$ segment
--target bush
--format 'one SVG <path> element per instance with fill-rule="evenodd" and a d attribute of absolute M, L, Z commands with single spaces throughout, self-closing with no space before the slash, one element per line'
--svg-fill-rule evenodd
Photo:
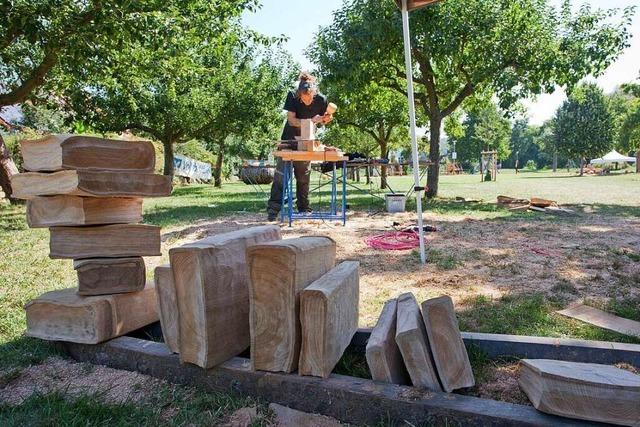
<path fill-rule="evenodd" d="M 537 166 L 535 161 L 534 160 L 530 160 L 526 162 L 525 169 L 535 171 L 533 170 L 537 170 Z"/>

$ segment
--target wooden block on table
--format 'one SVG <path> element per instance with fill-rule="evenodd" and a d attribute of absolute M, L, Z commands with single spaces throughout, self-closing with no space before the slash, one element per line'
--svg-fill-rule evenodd
<path fill-rule="evenodd" d="M 593 307 L 588 306 L 581 304 L 577 304 L 556 312 L 560 314 L 572 318 L 577 319 L 595 326 L 623 334 L 640 338 L 640 322 L 620 317 Z"/>
<path fill-rule="evenodd" d="M 398 296 L 397 311 L 396 342 L 402 355 L 404 363 L 409 374 L 412 384 L 417 387 L 421 387 L 436 391 L 442 391 L 433 361 L 430 347 L 424 323 L 420 311 L 420 309 L 414 295 L 410 293 L 406 293 Z"/>
<path fill-rule="evenodd" d="M 309 375 L 327 378 L 330 374 L 350 343 L 358 327 L 359 281 L 358 267 L 360 263 L 353 261 L 347 261 L 340 264 L 301 291 L 300 299 L 301 345 L 299 364 L 299 374 L 304 375 Z"/>
<path fill-rule="evenodd" d="M 435 298 L 422 302 L 422 313 L 433 358 L 443 390 L 449 392 L 461 388 L 472 387 L 475 383 L 473 373 L 465 346 L 460 333 L 452 300 L 449 296 Z"/>
<path fill-rule="evenodd" d="M 78 294 L 84 296 L 90 296 L 132 292 L 140 291 L 144 288 L 146 280 L 146 274 L 144 261 L 142 257 L 132 257 L 128 258 L 96 258 L 79 260 L 75 260 L 73 265 L 78 277 Z"/>
<path fill-rule="evenodd" d="M 169 264 L 155 267 L 155 276 L 154 276 L 159 314 L 162 331 L 165 343 L 173 353 L 179 353 L 179 316 L 176 292 L 172 271 Z"/>
<path fill-rule="evenodd" d="M 366 360 L 373 380 L 388 383 L 404 385 L 411 384 L 400 351 L 396 342 L 397 300 L 392 298 L 386 302 L 383 308 L 377 323 L 372 331 L 366 347 Z"/>
<path fill-rule="evenodd" d="M 252 246 L 247 251 L 250 275 L 250 283 L 251 365 L 253 370 L 292 372 L 297 368 L 300 350 L 301 330 L 299 315 L 299 292 L 333 268 L 335 264 L 336 248 L 335 242 L 327 237 L 302 237 Z"/>
<path fill-rule="evenodd" d="M 171 177 L 162 175 L 137 173 L 98 171 L 84 171 L 66 170 L 53 173 L 28 172 L 12 175 L 11 180 L 15 197 L 21 199 L 31 199 L 38 196 L 61 195 L 102 197 L 162 197 L 171 195 L 172 186 Z"/>
<path fill-rule="evenodd" d="M 519 384 L 536 409 L 546 413 L 584 420 L 623 425 L 636 426 L 640 424 L 640 375 L 608 365 L 593 364 L 541 359 L 522 359 Z"/>
<path fill-rule="evenodd" d="M 311 119 L 301 119 L 300 122 L 301 127 L 301 131 L 300 140 L 316 140 L 315 130 L 316 126 Z"/>
<path fill-rule="evenodd" d="M 158 320 L 155 298 L 155 287 L 151 282 L 140 292 L 110 295 L 85 297 L 77 295 L 75 287 L 46 293 L 25 305 L 27 324 L 26 335 L 47 340 L 62 341 L 89 344 L 96 344 L 120 336 L 148 325 Z"/>
<path fill-rule="evenodd" d="M 249 321 L 249 278 L 246 257 L 247 246 L 273 241 L 280 239 L 280 228 L 275 225 L 248 228 L 218 235 L 190 244 L 170 250 L 170 261 L 175 285 L 179 316 L 179 340 L 181 361 L 192 363 L 205 368 L 209 368 L 238 355 L 249 347 L 250 340 Z"/>
<path fill-rule="evenodd" d="M 47 196 L 43 197 L 36 197 L 27 201 L 27 222 L 31 228 L 43 228 L 57 226 L 73 226 L 117 224 L 121 223 L 126 224 L 138 223 L 142 221 L 142 198 L 122 198 L 110 197 L 102 198 L 71 196 Z"/>
<path fill-rule="evenodd" d="M 148 225 L 136 224 L 129 225 L 119 224 L 115 225 L 83 227 L 50 227 L 50 258 L 58 259 L 115 258 L 146 256 L 161 256 L 161 246 L 160 227 Z"/>
<path fill-rule="evenodd" d="M 64 134 L 53 134 L 37 140 L 21 141 L 21 151 L 26 171 L 46 171 L 51 172 L 65 169 L 88 170 L 105 170 L 153 173 L 155 165 L 155 150 L 152 143 L 147 141 L 136 141 L 114 140 L 88 136 Z"/>

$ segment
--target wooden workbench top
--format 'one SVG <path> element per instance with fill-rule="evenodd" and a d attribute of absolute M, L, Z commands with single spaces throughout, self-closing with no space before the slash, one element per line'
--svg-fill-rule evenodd
<path fill-rule="evenodd" d="M 294 151 L 282 150 L 280 151 L 275 151 L 273 156 L 282 158 L 283 161 L 323 161 L 336 162 L 347 161 L 348 157 L 344 156 L 342 152 L 338 151 Z"/>

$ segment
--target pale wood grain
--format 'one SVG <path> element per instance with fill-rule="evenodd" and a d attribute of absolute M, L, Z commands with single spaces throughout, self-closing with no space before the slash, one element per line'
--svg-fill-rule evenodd
<path fill-rule="evenodd" d="M 475 383 L 472 369 L 469 360 L 466 348 L 462 339 L 455 314 L 453 303 L 449 296 L 430 299 L 422 303 L 422 313 L 433 358 L 443 389 L 448 392 L 461 388 L 472 387 Z"/>
<path fill-rule="evenodd" d="M 426 331 L 420 309 L 414 295 L 410 293 L 406 293 L 398 296 L 397 311 L 396 342 L 399 348 L 412 383 L 415 386 L 429 389 L 435 391 L 442 391 L 433 361 Z"/>
<path fill-rule="evenodd" d="M 119 224 L 115 225 L 80 227 L 50 227 L 50 258 L 57 259 L 116 258 L 142 256 L 161 256 L 161 246 L 160 227 L 148 225 L 136 224 L 125 225 Z"/>
<path fill-rule="evenodd" d="M 64 134 L 55 134 L 37 140 L 21 141 L 21 149 L 25 171 L 44 171 L 51 172 L 65 169 L 88 170 L 103 170 L 153 173 L 155 166 L 155 149 L 150 141 L 131 141 L 107 139 L 87 136 Z"/>
<path fill-rule="evenodd" d="M 359 279 L 358 269 L 360 264 L 354 261 L 347 261 L 340 264 L 315 281 L 300 292 L 300 298 L 301 346 L 299 364 L 299 374 L 304 375 L 309 375 L 327 378 L 330 374 L 350 343 L 358 327 Z"/>
<path fill-rule="evenodd" d="M 577 304 L 556 312 L 560 314 L 572 318 L 606 329 L 623 334 L 640 338 L 640 322 L 623 318 L 595 308 L 581 304 Z"/>
<path fill-rule="evenodd" d="M 158 309 L 164 342 L 173 353 L 179 353 L 179 316 L 177 298 L 175 286 L 173 278 L 173 273 L 169 264 L 155 267 L 154 281 L 155 281 Z"/>
<path fill-rule="evenodd" d="M 155 286 L 150 282 L 143 291 L 122 294 L 85 297 L 77 295 L 76 289 L 72 288 L 45 293 L 25 306 L 27 323 L 26 335 L 46 340 L 65 341 L 88 344 L 96 344 L 122 335 L 150 324 L 158 320 L 155 298 Z"/>
<path fill-rule="evenodd" d="M 520 386 L 538 410 L 548 413 L 573 418 L 621 425 L 640 426 L 640 376 L 612 366 L 541 359 L 522 359 L 519 382 Z"/>
<path fill-rule="evenodd" d="M 248 257 L 250 274 L 251 330 L 251 362 L 253 370 L 292 372 L 297 368 L 300 350 L 301 330 L 299 315 L 299 292 L 333 268 L 335 264 L 336 248 L 335 242 L 327 237 L 303 237 L 253 246 L 248 249 Z"/>
<path fill-rule="evenodd" d="M 283 161 L 330 161 L 335 162 L 348 160 L 348 157 L 344 156 L 342 152 L 338 151 L 283 151 L 275 151 L 273 156 L 282 158 Z"/>
<path fill-rule="evenodd" d="M 399 349 L 395 339 L 396 333 L 397 309 L 397 299 L 392 299 L 385 302 L 378 321 L 372 331 L 366 347 L 366 360 L 373 380 L 388 383 L 405 385 L 409 385 L 410 381 Z"/>
<path fill-rule="evenodd" d="M 101 197 L 162 197 L 171 195 L 172 184 L 170 176 L 151 174 L 123 172 L 91 171 L 84 171 L 66 170 L 52 173 L 27 172 L 13 175 L 11 181 L 14 191 L 14 197 L 21 199 L 31 199 L 38 196 L 64 195 Z"/>
<path fill-rule="evenodd" d="M 78 294 L 86 296 L 112 294 L 141 291 L 144 288 L 146 280 L 146 273 L 144 261 L 142 257 L 131 257 L 127 258 L 94 258 L 74 261 L 73 265 L 78 277 Z"/>
<path fill-rule="evenodd" d="M 142 221 L 142 198 L 113 198 L 109 197 L 103 198 L 68 196 L 46 196 L 44 197 L 36 197 L 27 201 L 27 222 L 31 228 L 43 228 L 55 226 L 68 226 L 124 224 L 138 223 Z"/>
<path fill-rule="evenodd" d="M 246 258 L 247 246 L 281 239 L 279 226 L 262 226 L 239 230 L 214 236 L 194 243 L 170 250 L 170 259 L 178 303 L 179 319 L 179 340 L 181 361 L 195 364 L 205 368 L 209 368 L 223 362 L 247 349 L 250 342 L 249 319 L 249 279 Z"/>

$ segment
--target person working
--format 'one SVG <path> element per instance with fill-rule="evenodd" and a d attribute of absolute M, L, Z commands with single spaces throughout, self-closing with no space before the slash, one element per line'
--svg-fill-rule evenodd
<path fill-rule="evenodd" d="M 304 71 L 299 77 L 297 90 L 288 92 L 284 107 L 287 112 L 287 119 L 282 134 L 280 148 L 297 150 L 296 136 L 301 136 L 301 119 L 310 119 L 317 124 L 328 124 L 333 118 L 332 114 L 327 113 L 328 102 L 326 97 L 318 92 L 315 77 Z M 310 162 L 295 161 L 293 166 L 296 183 L 297 210 L 302 213 L 311 212 L 309 206 Z M 282 206 L 282 199 L 284 162 L 278 157 L 267 210 L 269 222 L 276 220 Z"/>

